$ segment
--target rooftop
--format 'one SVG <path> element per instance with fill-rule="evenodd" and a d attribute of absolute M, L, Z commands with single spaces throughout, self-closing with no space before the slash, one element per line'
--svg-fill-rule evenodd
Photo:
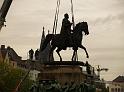
<path fill-rule="evenodd" d="M 119 76 L 112 81 L 114 82 L 124 82 L 124 76 Z"/>

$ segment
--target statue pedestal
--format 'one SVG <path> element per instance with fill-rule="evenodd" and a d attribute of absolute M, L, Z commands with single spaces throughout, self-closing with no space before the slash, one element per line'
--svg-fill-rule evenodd
<path fill-rule="evenodd" d="M 63 84 L 67 82 L 68 83 L 74 82 L 78 84 L 82 82 L 82 81 L 86 79 L 86 75 L 82 72 L 82 68 L 79 66 L 83 65 L 83 62 L 76 62 L 66 61 L 58 62 L 60 61 L 57 61 L 53 62 L 52 64 L 52 62 L 44 64 L 44 66 L 42 68 L 41 73 L 39 73 L 38 78 L 39 81 L 46 80 L 55 80 L 59 81 L 60 84 Z"/>

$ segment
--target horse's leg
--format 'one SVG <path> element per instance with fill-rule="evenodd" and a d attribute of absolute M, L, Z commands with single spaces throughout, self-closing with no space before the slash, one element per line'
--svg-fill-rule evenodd
<path fill-rule="evenodd" d="M 75 56 L 75 61 L 78 61 L 78 56 L 77 51 L 76 49 Z"/>
<path fill-rule="evenodd" d="M 49 62 L 50 60 L 52 55 L 54 50 L 55 50 L 56 47 L 54 46 L 52 46 L 49 53 Z"/>
<path fill-rule="evenodd" d="M 62 58 L 59 52 L 63 49 L 58 48 L 56 51 L 60 58 L 60 61 L 62 61 Z"/>
<path fill-rule="evenodd" d="M 78 46 L 83 49 L 84 49 L 84 50 L 86 54 L 87 58 L 89 58 L 88 52 L 87 52 L 86 48 L 82 45 Z"/>
<path fill-rule="evenodd" d="M 72 61 L 74 61 L 75 55 L 75 51 L 74 49 L 72 57 Z"/>
<path fill-rule="evenodd" d="M 78 61 L 78 59 L 77 50 L 74 50 L 72 58 L 72 61 Z"/>
<path fill-rule="evenodd" d="M 77 49 L 76 51 L 75 49 L 75 54 L 74 61 L 78 61 Z"/>

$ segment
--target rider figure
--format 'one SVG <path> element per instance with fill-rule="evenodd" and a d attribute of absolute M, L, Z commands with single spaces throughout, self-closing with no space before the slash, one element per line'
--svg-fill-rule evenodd
<path fill-rule="evenodd" d="M 64 18 L 62 22 L 61 32 L 60 33 L 62 36 L 64 40 L 64 43 L 69 44 L 67 43 L 72 44 L 71 35 L 71 27 L 72 23 L 67 19 L 69 19 L 69 15 L 66 13 L 65 15 L 64 13 Z M 67 45 L 66 44 L 66 46 L 67 46 Z"/>

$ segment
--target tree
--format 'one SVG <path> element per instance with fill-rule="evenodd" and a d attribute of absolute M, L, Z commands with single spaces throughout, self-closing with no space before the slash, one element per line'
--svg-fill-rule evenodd
<path fill-rule="evenodd" d="M 0 92 L 13 92 L 17 85 L 24 76 L 26 73 L 26 72 L 20 69 L 14 68 L 11 66 L 7 64 L 0 61 Z M 20 88 L 19 92 L 28 92 L 30 85 L 31 87 L 32 82 L 29 78 L 29 75 L 22 84 Z"/>

